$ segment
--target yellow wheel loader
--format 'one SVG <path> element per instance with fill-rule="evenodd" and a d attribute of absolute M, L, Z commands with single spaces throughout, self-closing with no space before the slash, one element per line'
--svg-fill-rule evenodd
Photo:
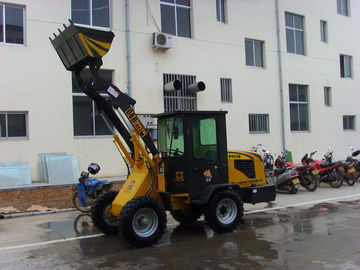
<path fill-rule="evenodd" d="M 262 159 L 257 153 L 227 150 L 225 111 L 181 111 L 169 112 L 157 115 L 158 121 L 158 143 L 156 147 L 148 132 L 132 108 L 136 101 L 100 77 L 98 72 L 102 64 L 102 57 L 109 51 L 114 35 L 111 31 L 105 31 L 76 26 L 70 20 L 70 25 L 56 35 L 50 40 L 66 69 L 75 73 L 76 81 L 85 94 L 95 102 L 108 126 L 118 131 L 113 138 L 116 146 L 130 168 L 130 174 L 119 192 L 109 191 L 97 198 L 92 208 L 91 213 L 94 224 L 105 234 L 110 235 L 121 233 L 126 240 L 138 246 L 152 245 L 158 241 L 165 231 L 167 219 L 165 211 L 170 211 L 175 220 L 183 223 L 196 221 L 203 214 L 209 227 L 218 232 L 230 231 L 238 225 L 243 215 L 243 203 L 257 203 L 275 200 L 275 186 L 266 184 Z M 82 78 L 82 72 L 87 66 L 91 74 L 91 79 L 85 83 Z M 173 84 L 181 87 L 181 83 L 178 81 Z M 127 125 L 127 120 L 131 125 L 131 131 Z"/>

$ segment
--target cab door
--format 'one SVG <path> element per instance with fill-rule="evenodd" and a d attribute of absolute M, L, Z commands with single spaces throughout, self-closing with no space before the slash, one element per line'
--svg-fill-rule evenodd
<path fill-rule="evenodd" d="M 196 115 L 191 117 L 190 130 L 190 151 L 188 162 L 188 167 L 192 173 L 188 182 L 190 197 L 190 199 L 194 199 L 198 198 L 203 190 L 209 185 L 225 183 L 227 182 L 227 164 L 224 164 L 223 160 L 224 141 L 226 146 L 226 131 L 224 136 L 224 132 L 218 132 L 221 128 L 219 124 L 219 119 L 216 115 L 212 116 L 206 116 Z"/>

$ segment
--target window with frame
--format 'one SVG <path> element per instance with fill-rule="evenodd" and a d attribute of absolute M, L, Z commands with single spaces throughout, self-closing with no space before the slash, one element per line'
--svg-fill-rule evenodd
<path fill-rule="evenodd" d="M 347 0 L 337 0 L 337 10 L 338 14 L 346 16 L 349 16 L 350 12 L 349 7 L 350 9 L 349 5 L 349 1 Z"/>
<path fill-rule="evenodd" d="M 259 41 L 250 39 L 245 39 L 245 47 L 246 61 L 246 65 L 248 66 L 263 67 L 263 41 Z"/>
<path fill-rule="evenodd" d="M 191 11 L 190 0 L 160 0 L 161 16 L 161 24 L 162 32 L 170 34 L 175 36 L 191 38 L 191 30 L 190 13 Z"/>
<path fill-rule="evenodd" d="M 269 125 L 269 114 L 249 114 L 249 132 L 253 134 L 258 133 L 268 133 L 270 132 Z"/>
<path fill-rule="evenodd" d="M 232 83 L 231 79 L 227 78 L 222 78 L 220 79 L 221 91 L 221 100 L 222 102 L 226 102 L 231 103 L 232 101 Z"/>
<path fill-rule="evenodd" d="M 290 123 L 291 131 L 309 131 L 309 127 L 308 96 L 308 86 L 306 85 L 289 84 L 289 90 L 290 112 Z"/>
<path fill-rule="evenodd" d="M 27 138 L 27 113 L 25 112 L 0 112 L 0 139 L 19 138 Z"/>
<path fill-rule="evenodd" d="M 216 120 L 213 118 L 205 118 L 203 119 L 194 119 L 192 124 L 193 140 L 193 153 L 195 158 L 202 158 L 209 162 L 217 162 L 217 147 Z"/>
<path fill-rule="evenodd" d="M 89 98 L 78 86 L 76 82 L 74 73 L 74 71 L 72 75 L 73 103 L 73 122 L 74 136 L 97 136 L 112 135 L 114 130 L 110 129 L 99 112 L 96 105 L 94 101 Z M 99 70 L 99 75 L 107 81 L 107 82 L 112 83 L 112 79 L 113 71 L 109 70 Z M 89 70 L 86 70 L 83 75 L 84 81 L 88 81 L 91 77 Z M 108 94 L 100 94 L 106 97 Z"/>
<path fill-rule="evenodd" d="M 340 74 L 342 78 L 352 78 L 352 56 L 344 55 L 340 55 Z"/>
<path fill-rule="evenodd" d="M 331 87 L 324 87 L 324 100 L 325 106 L 326 106 L 330 107 L 331 105 Z"/>
<path fill-rule="evenodd" d="M 219 22 L 226 23 L 226 19 L 225 17 L 226 12 L 225 11 L 226 5 L 225 1 L 227 0 L 216 0 L 216 9 L 217 21 Z"/>
<path fill-rule="evenodd" d="M 172 93 L 168 93 L 164 92 L 164 112 L 173 111 L 177 111 L 181 110 L 186 111 L 197 111 L 197 97 L 196 93 L 192 94 L 187 91 L 187 86 L 196 82 L 196 76 L 189 75 L 167 74 L 163 74 L 163 83 L 165 84 L 172 81 L 177 80 L 181 81 L 182 85 L 181 89 Z"/>
<path fill-rule="evenodd" d="M 16 6 L 12 6 L 7 4 L 0 4 L 0 43 L 17 44 L 24 44 L 24 8 Z"/>
<path fill-rule="evenodd" d="M 77 24 L 80 24 L 101 27 L 110 28 L 110 0 L 71 0 L 71 13 L 72 21 Z"/>
<path fill-rule="evenodd" d="M 287 52 L 290 53 L 300 54 L 301 55 L 305 55 L 304 34 L 304 18 L 303 16 L 285 12 L 286 37 L 287 45 Z"/>
<path fill-rule="evenodd" d="M 343 129 L 346 130 L 355 130 L 355 115 L 344 115 L 343 118 Z"/>
<path fill-rule="evenodd" d="M 320 28 L 321 40 L 322 42 L 327 43 L 328 41 L 328 37 L 327 22 L 322 20 L 320 22 Z"/>

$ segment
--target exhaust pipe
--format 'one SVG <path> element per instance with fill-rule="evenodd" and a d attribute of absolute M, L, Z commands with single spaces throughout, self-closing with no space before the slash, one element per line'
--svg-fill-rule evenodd
<path fill-rule="evenodd" d="M 204 91 L 206 87 L 204 82 L 200 81 L 201 82 L 194 83 L 187 86 L 187 92 L 190 94 L 196 94 L 197 92 Z"/>
<path fill-rule="evenodd" d="M 164 92 L 169 94 L 181 89 L 182 88 L 182 84 L 181 81 L 177 80 L 173 80 L 175 81 L 167 82 L 169 83 L 164 84 L 163 88 Z"/>

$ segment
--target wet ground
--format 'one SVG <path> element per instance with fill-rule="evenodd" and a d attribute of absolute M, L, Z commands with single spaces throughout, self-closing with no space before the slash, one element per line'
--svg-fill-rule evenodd
<path fill-rule="evenodd" d="M 254 212 L 246 214 L 243 222 L 235 232 L 224 234 L 214 234 L 203 221 L 187 226 L 180 226 L 175 222 L 170 220 L 168 228 L 158 245 L 149 248 L 135 249 L 124 242 L 120 236 L 112 237 L 100 235 L 92 225 L 90 216 L 68 213 L 4 220 L 0 221 L 0 269 L 129 269 L 360 269 L 360 196 L 347 200 L 339 200 L 295 207 L 276 209 L 276 205 L 269 204 L 266 212 Z"/>

